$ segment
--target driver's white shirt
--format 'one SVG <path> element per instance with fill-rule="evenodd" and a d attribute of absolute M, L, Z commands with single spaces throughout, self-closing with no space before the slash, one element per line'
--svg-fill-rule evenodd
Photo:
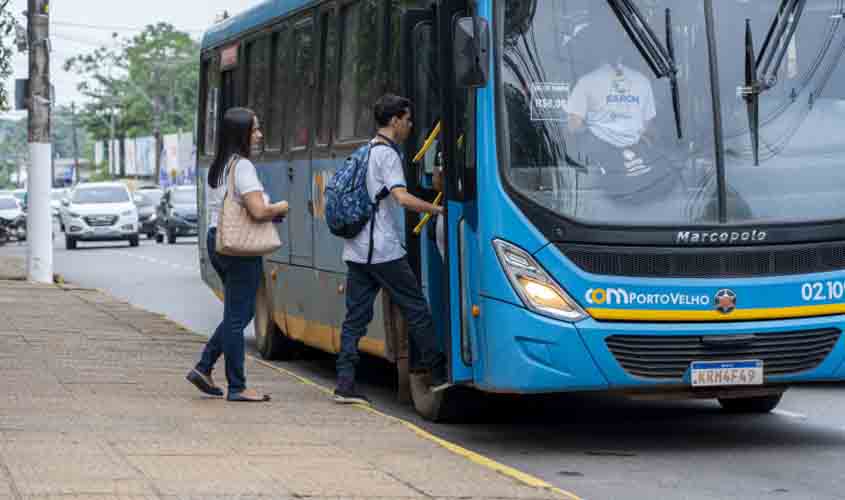
<path fill-rule="evenodd" d="M 605 64 L 594 71 L 582 77 L 577 83 L 568 100 L 567 111 L 582 118 L 591 132 L 600 139 L 619 148 L 629 147 L 639 143 L 646 130 L 649 121 L 656 117 L 655 101 L 650 81 L 642 73 L 622 65 Z"/>

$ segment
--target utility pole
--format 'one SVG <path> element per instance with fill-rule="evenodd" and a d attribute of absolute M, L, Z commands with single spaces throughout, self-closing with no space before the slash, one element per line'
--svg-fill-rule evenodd
<path fill-rule="evenodd" d="M 29 239 L 27 266 L 29 281 L 47 283 L 53 283 L 53 259 L 52 222 L 50 202 L 52 159 L 52 148 L 50 130 L 50 118 L 53 98 L 50 84 L 49 0 L 28 0 L 29 74 L 29 145 L 31 161 L 28 178 L 28 205 L 27 228 Z"/>
<path fill-rule="evenodd" d="M 110 161 L 109 163 L 110 173 L 112 180 L 116 180 L 117 164 L 116 166 L 117 159 L 117 155 L 115 151 L 116 120 L 116 115 L 114 109 L 112 109 L 110 124 L 110 132 L 109 153 Z"/>
<path fill-rule="evenodd" d="M 72 140 L 73 147 L 74 161 L 74 176 L 77 183 L 80 179 L 79 146 L 78 145 L 77 130 L 76 113 L 75 102 L 72 102 L 71 107 Z"/>
<path fill-rule="evenodd" d="M 161 132 L 161 99 L 159 89 L 161 81 L 161 74 L 159 66 L 155 64 L 153 66 L 153 80 L 154 84 L 153 95 L 153 111 L 155 146 L 156 150 L 155 157 L 155 167 L 154 182 L 158 183 L 160 179 L 160 172 L 162 161 L 163 138 Z"/>

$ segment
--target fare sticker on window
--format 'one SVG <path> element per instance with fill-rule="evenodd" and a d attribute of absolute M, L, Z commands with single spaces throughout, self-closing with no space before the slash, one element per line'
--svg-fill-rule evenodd
<path fill-rule="evenodd" d="M 550 121 L 565 122 L 567 105 L 570 93 L 570 87 L 569 83 L 530 83 L 531 115 L 531 121 Z"/>

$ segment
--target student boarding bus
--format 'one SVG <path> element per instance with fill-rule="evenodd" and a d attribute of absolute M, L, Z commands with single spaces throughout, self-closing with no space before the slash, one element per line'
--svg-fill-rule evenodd
<path fill-rule="evenodd" d="M 202 43 L 199 172 L 203 177 L 214 154 L 220 118 L 229 106 L 254 108 L 265 128 L 266 143 L 254 162 L 272 200 L 290 200 L 290 216 L 277 228 L 285 245 L 266 259 L 255 319 L 258 350 L 269 359 L 291 358 L 302 344 L 337 353 L 344 310 L 345 265 L 341 260 L 342 241 L 329 233 L 324 216 L 323 186 L 346 157 L 374 135 L 372 104 L 387 91 L 413 99 L 415 131 L 405 150 L 409 191 L 433 201 L 432 170 L 445 168 L 445 253 L 438 252 L 433 222 L 416 234 L 419 218 L 406 217 L 407 251 L 427 293 L 449 363 L 450 390 L 431 394 L 416 374 L 402 318 L 385 297 L 361 350 L 396 364 L 400 390 L 424 417 L 436 420 L 460 414 L 464 386 L 496 393 L 612 391 L 635 396 L 713 398 L 729 411 L 768 412 L 789 386 L 845 379 L 845 70 L 845 10 L 838 0 L 270 0 L 210 28 Z M 221 290 L 200 237 L 203 277 L 212 289 Z"/>

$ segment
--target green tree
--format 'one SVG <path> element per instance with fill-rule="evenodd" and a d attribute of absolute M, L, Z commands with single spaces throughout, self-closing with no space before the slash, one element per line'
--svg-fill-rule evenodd
<path fill-rule="evenodd" d="M 10 120 L 0 120 L 0 187 L 17 187 L 12 185 L 12 175 L 17 173 L 19 168 L 23 171 L 23 165 L 28 163 L 29 147 L 28 149 L 27 120 L 25 119 L 16 121 Z"/>
<path fill-rule="evenodd" d="M 10 0 L 3 0 L 0 3 L 0 111 L 7 111 L 9 108 L 9 97 L 5 82 L 13 75 L 12 58 L 15 49 L 13 35 L 17 23 L 9 7 Z"/>
<path fill-rule="evenodd" d="M 85 77 L 77 89 L 90 99 L 79 112 L 77 119 L 95 141 L 109 139 L 113 118 L 116 139 L 153 135 L 157 128 L 162 134 L 194 130 L 198 85 L 200 46 L 188 34 L 177 30 L 170 24 L 160 23 L 149 26 L 137 36 L 122 41 L 117 48 L 101 47 L 90 53 L 66 60 L 64 68 Z"/>

